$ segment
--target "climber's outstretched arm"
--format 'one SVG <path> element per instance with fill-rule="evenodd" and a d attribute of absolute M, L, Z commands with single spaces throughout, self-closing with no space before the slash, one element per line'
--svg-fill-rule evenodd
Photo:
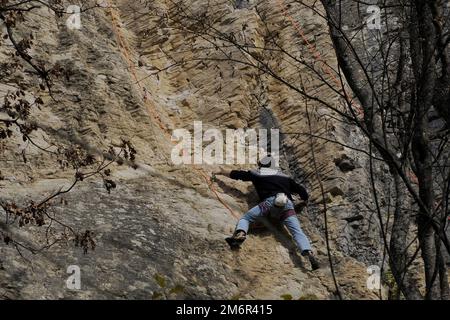
<path fill-rule="evenodd" d="M 232 170 L 222 169 L 224 168 L 220 169 L 220 171 L 216 172 L 215 175 L 220 175 L 227 176 L 229 177 L 231 173 Z"/>
<path fill-rule="evenodd" d="M 238 180 L 247 181 L 251 181 L 253 180 L 253 176 L 251 172 L 250 171 L 236 170 L 229 170 L 221 169 L 220 171 L 215 174 L 218 175 L 222 175 L 230 177 L 231 179 Z"/>
<path fill-rule="evenodd" d="M 236 170 L 232 170 L 230 173 L 230 178 L 236 180 L 249 181 L 253 181 L 254 176 L 253 175 L 250 171 Z"/>

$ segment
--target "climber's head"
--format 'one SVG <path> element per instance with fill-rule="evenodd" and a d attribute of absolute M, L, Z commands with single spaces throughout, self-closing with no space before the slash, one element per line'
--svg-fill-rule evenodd
<path fill-rule="evenodd" d="M 274 165 L 274 161 L 273 157 L 269 154 L 268 155 L 259 160 L 258 163 L 259 168 L 270 168 Z"/>

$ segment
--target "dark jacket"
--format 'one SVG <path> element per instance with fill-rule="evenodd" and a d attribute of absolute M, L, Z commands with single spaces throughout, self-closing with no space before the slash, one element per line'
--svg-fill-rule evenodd
<path fill-rule="evenodd" d="M 292 195 L 294 193 L 299 195 L 304 201 L 308 200 L 308 194 L 305 188 L 297 183 L 290 177 L 284 174 L 280 173 L 269 175 L 262 175 L 259 170 L 244 171 L 238 170 L 232 170 L 229 177 L 236 180 L 248 181 L 252 182 L 261 200 L 263 200 L 269 197 L 274 196 L 278 193 L 285 193 L 291 201 L 293 200 Z"/>

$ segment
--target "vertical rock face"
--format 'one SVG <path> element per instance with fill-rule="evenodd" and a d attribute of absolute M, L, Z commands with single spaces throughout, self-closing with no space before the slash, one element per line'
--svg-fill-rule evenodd
<path fill-rule="evenodd" d="M 10 246 L 0 245 L 0 296 L 11 298 L 277 298 L 288 294 L 295 298 L 334 299 L 336 295 L 326 256 L 324 209 L 325 202 L 331 250 L 338 283 L 345 298 L 376 298 L 376 292 L 366 288 L 367 266 L 381 264 L 383 246 L 377 220 L 367 213 L 373 211 L 367 156 L 355 150 L 364 144 L 361 134 L 336 119 L 336 115 L 313 100 L 306 101 L 294 90 L 276 79 L 242 63 L 205 59 L 214 56 L 214 51 L 204 39 L 177 27 L 173 21 L 160 18 L 175 13 L 172 1 L 157 0 L 148 5 L 133 0 L 110 1 L 118 6 L 83 12 L 81 30 L 66 29 L 64 21 L 43 10 L 26 22 L 26 30 L 37 35 L 35 55 L 53 63 L 57 61 L 69 71 L 69 76 L 56 82 L 54 92 L 59 102 L 45 101 L 47 106 L 32 115 L 54 131 L 51 136 L 40 131 L 36 141 L 80 141 L 91 150 L 101 150 L 123 138 L 130 139 L 138 151 L 138 170 L 113 167 L 112 176 L 119 182 L 116 190 L 108 194 L 97 181 L 88 181 L 66 196 L 67 205 L 55 204 L 54 213 L 77 228 L 89 227 L 96 233 L 97 249 L 86 255 L 70 245 L 57 245 L 31 258 L 33 269 Z M 194 166 L 174 166 L 170 159 L 172 130 L 180 128 L 192 129 L 194 121 L 202 121 L 204 129 L 277 128 L 282 132 L 282 168 L 307 187 L 311 194 L 312 204 L 307 211 L 299 212 L 300 221 L 310 237 L 324 267 L 314 272 L 300 259 L 286 230 L 252 233 L 239 253 L 229 251 L 223 240 L 233 229 L 236 219 L 232 213 L 240 214 L 257 203 L 249 185 L 223 178 L 215 184 L 219 200 Z M 277 42 L 285 50 L 310 63 L 315 60 L 311 45 L 332 69 L 336 65 L 326 23 L 312 9 L 285 1 L 237 1 L 235 7 L 224 1 L 210 1 L 215 27 L 242 40 L 247 39 L 257 48 L 271 41 L 266 32 L 267 26 L 276 31 Z M 59 170 L 48 156 L 30 146 L 29 162 L 24 164 L 19 153 L 3 153 L 0 168 L 5 179 L 0 181 L 2 198 L 24 202 L 42 197 L 67 182 L 70 173 Z M 332 105 L 339 105 L 337 94 L 306 66 L 292 68 L 282 54 L 270 54 L 270 64 L 290 83 Z M 82 291 L 69 291 L 64 284 L 68 265 L 80 265 L 82 277 Z M 5 93 L 8 83 L 19 81 L 36 87 L 30 73 L 18 72 L 1 78 L 0 89 Z M 193 15 L 203 13 L 204 1 L 184 1 Z M 21 230 L 18 234 L 25 241 L 39 240 L 42 235 L 35 230 Z M 0 53 L 2 61 L 10 48 L 2 46 Z M 3 146 L 6 150 L 18 150 L 14 143 Z M 213 166 L 203 168 L 207 173 L 219 168 Z M 268 53 L 261 51 L 261 59 Z M 326 72 L 319 76 L 330 77 Z"/>

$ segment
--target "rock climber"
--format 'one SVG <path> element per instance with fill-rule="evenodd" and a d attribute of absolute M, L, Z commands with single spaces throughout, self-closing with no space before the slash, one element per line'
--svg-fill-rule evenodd
<path fill-rule="evenodd" d="M 313 253 L 309 239 L 304 233 L 301 227 L 294 208 L 292 193 L 298 194 L 306 203 L 308 200 L 308 194 L 305 188 L 297 183 L 290 177 L 284 174 L 274 166 L 275 160 L 270 154 L 258 161 L 258 169 L 249 171 L 235 170 L 229 171 L 223 169 L 215 175 L 221 175 L 228 176 L 232 179 L 252 182 L 256 190 L 261 202 L 244 214 L 237 224 L 235 231 L 232 236 L 225 239 L 232 249 L 239 248 L 241 244 L 245 241 L 250 224 L 262 217 L 271 217 L 279 219 L 288 229 L 300 251 L 302 256 L 308 257 L 312 268 L 314 270 L 319 268 L 319 264 Z"/>

